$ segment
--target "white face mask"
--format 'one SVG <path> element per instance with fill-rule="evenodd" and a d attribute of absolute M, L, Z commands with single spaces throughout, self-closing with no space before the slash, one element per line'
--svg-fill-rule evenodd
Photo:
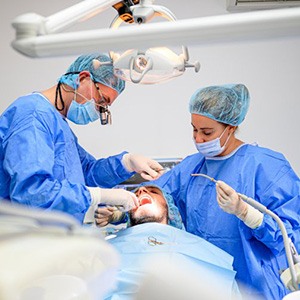
<path fill-rule="evenodd" d="M 222 147 L 221 148 L 220 140 L 224 133 L 228 127 L 228 125 L 224 130 L 220 137 L 210 141 L 201 143 L 196 143 L 196 141 L 194 140 L 196 148 L 203 156 L 208 157 L 214 157 L 220 154 L 224 151 L 226 145 L 231 135 L 231 132 L 229 135 L 226 141 Z"/>

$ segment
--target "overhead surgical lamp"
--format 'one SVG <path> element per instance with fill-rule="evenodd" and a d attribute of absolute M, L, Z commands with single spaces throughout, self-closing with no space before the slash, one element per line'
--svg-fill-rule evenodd
<path fill-rule="evenodd" d="M 127 81 L 130 81 L 134 83 L 143 83 L 147 84 L 158 83 L 169 80 L 174 77 L 181 76 L 187 67 L 194 67 L 196 72 L 198 72 L 200 68 L 199 62 L 195 62 L 195 64 L 188 63 L 189 58 L 187 46 L 182 46 L 182 52 L 179 56 L 168 48 L 164 47 L 160 47 L 145 49 L 133 49 L 125 51 L 123 54 L 115 53 L 111 51 L 110 54 L 116 71 L 116 75 Z M 124 12 L 124 8 L 113 6 L 119 11 L 119 16 L 114 19 L 110 27 L 114 29 L 118 28 L 122 22 L 141 24 L 148 22 L 157 16 L 162 17 L 170 21 L 176 21 L 176 18 L 172 12 L 166 8 L 162 6 L 153 5 L 154 0 L 141 0 L 139 5 L 127 5 L 126 18 L 123 17 Z M 128 7 L 130 11 L 132 18 L 128 18 Z M 125 0 L 122 4 L 126 5 Z"/>
<path fill-rule="evenodd" d="M 188 55 L 187 48 L 183 47 L 183 53 L 179 55 L 176 54 L 168 48 L 164 47 L 158 48 L 150 48 L 146 50 L 135 50 L 137 49 L 128 50 L 121 55 L 114 53 L 110 53 L 113 63 L 115 69 L 116 75 L 124 80 L 133 82 L 134 83 L 140 83 L 149 84 L 158 83 L 169 80 L 175 77 L 182 75 L 186 67 L 194 67 L 196 72 L 198 72 L 200 68 L 200 64 L 196 61 L 194 65 L 188 63 Z"/>
<path fill-rule="evenodd" d="M 81 38 L 81 42 L 77 47 L 77 52 L 83 53 L 88 52 L 89 44 L 93 44 L 97 41 L 92 41 L 89 35 L 90 31 L 80 31 L 75 33 L 59 34 L 54 34 L 72 25 L 78 21 L 85 20 L 106 9 L 111 5 L 117 10 L 119 15 L 114 19 L 110 27 L 109 31 L 113 31 L 119 27 L 122 22 L 128 23 L 143 24 L 148 22 L 158 15 L 171 21 L 176 21 L 175 16 L 166 8 L 161 6 L 153 5 L 154 0 L 127 0 L 123 1 L 85 0 L 84 1 L 46 18 L 33 13 L 22 15 L 16 18 L 12 24 L 16 31 L 16 40 L 12 42 L 12 47 L 23 54 L 33 57 L 40 56 L 40 51 L 42 51 L 42 56 L 51 56 L 56 55 L 55 46 L 59 43 L 59 48 L 63 48 L 64 55 L 71 55 L 75 53 L 69 47 L 68 40 L 73 38 L 73 34 L 77 34 Z M 178 55 L 166 47 L 144 49 L 144 47 L 129 50 L 121 55 L 110 51 L 111 58 L 115 69 L 116 75 L 125 80 L 137 83 L 144 83 L 149 84 L 162 82 L 183 74 L 187 67 L 194 67 L 197 73 L 201 67 L 198 61 L 191 65 L 188 61 L 189 57 L 187 47 L 183 46 L 182 54 Z M 64 39 L 64 43 L 61 45 L 62 39 Z M 122 40 L 119 41 L 120 45 L 122 45 Z M 103 52 L 100 48 L 96 50 Z"/>

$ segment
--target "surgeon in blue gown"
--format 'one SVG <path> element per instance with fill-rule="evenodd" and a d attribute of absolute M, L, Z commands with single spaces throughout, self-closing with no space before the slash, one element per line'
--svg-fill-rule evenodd
<path fill-rule="evenodd" d="M 3 113 L 0 118 L 0 199 L 5 199 L 14 203 L 19 203 L 51 210 L 59 210 L 70 214 L 82 222 L 89 223 L 94 221 L 94 211 L 99 203 L 118 205 L 121 210 L 127 211 L 136 206 L 138 201 L 133 193 L 124 190 L 111 188 L 132 176 L 136 172 L 140 173 L 146 179 L 153 179 L 159 176 L 159 170 L 163 168 L 155 161 L 140 155 L 124 152 L 107 158 L 97 159 L 87 152 L 79 143 L 69 125 L 69 121 L 80 125 L 84 125 L 97 120 L 102 116 L 101 122 L 105 124 L 110 115 L 108 108 L 126 87 L 124 81 L 115 76 L 110 58 L 104 54 L 89 54 L 78 57 L 71 65 L 65 74 L 60 77 L 57 84 L 48 89 L 41 92 L 34 92 L 16 99 Z"/>
<path fill-rule="evenodd" d="M 206 293 L 211 297 L 205 299 L 240 299 L 240 294 L 235 279 L 235 272 L 232 267 L 233 256 L 206 241 L 185 231 L 179 212 L 173 201 L 172 197 L 157 186 L 148 185 L 138 188 L 135 192 L 139 202 L 139 207 L 130 211 L 130 227 L 119 231 L 114 238 L 108 239 L 108 242 L 112 244 L 120 254 L 121 262 L 117 275 L 117 280 L 115 288 L 107 294 L 104 299 L 109 300 L 120 299 L 125 300 L 133 299 L 140 291 L 143 282 L 149 271 L 149 264 L 158 264 L 155 271 L 168 273 L 168 266 L 173 266 L 177 272 L 175 279 L 182 283 L 180 287 L 171 277 L 165 278 L 166 283 L 163 287 L 164 295 L 166 289 L 170 289 L 170 293 L 176 295 L 175 299 L 179 299 L 178 293 L 183 293 L 186 299 L 202 299 Z M 189 278 L 197 282 L 197 288 L 191 289 Z M 160 293 L 157 286 L 150 286 L 156 295 Z"/>
<path fill-rule="evenodd" d="M 193 137 L 198 153 L 187 157 L 173 169 L 153 182 L 172 195 L 181 215 L 187 231 L 205 239 L 229 253 L 234 257 L 234 268 L 237 272 L 237 280 L 245 286 L 250 287 L 248 292 L 254 300 L 256 294 L 260 294 L 266 299 L 281 299 L 289 292 L 282 283 L 279 276 L 280 270 L 285 270 L 287 266 L 282 235 L 278 225 L 269 215 L 263 214 L 240 199 L 236 192 L 247 195 L 265 206 L 279 216 L 284 223 L 290 238 L 299 250 L 300 208 L 300 179 L 282 154 L 260 146 L 243 142 L 236 137 L 237 128 L 245 118 L 248 108 L 250 99 L 248 90 L 244 84 L 230 84 L 219 86 L 212 86 L 198 89 L 190 99 L 189 108 L 193 133 Z M 212 181 L 200 176 L 190 176 L 197 173 L 201 173 L 218 180 L 217 185 Z"/>

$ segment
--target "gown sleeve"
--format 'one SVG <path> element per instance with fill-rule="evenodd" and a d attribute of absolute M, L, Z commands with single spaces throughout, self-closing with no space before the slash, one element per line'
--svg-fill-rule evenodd
<path fill-rule="evenodd" d="M 292 169 L 287 161 L 279 170 L 274 172 L 275 176 L 269 184 L 257 199 L 260 202 L 279 217 L 283 223 L 287 231 L 289 237 L 298 249 L 300 249 L 300 181 L 298 177 Z M 283 250 L 283 238 L 278 223 L 270 216 L 265 214 L 264 216 L 263 223 L 257 228 L 253 230 L 254 237 L 264 243 L 275 254 L 277 254 Z"/>
<path fill-rule="evenodd" d="M 123 166 L 121 162 L 123 155 L 127 153 L 126 151 L 116 155 L 110 156 L 106 158 L 96 159 L 82 148 L 78 143 L 77 146 L 80 157 L 81 162 L 86 184 L 88 186 L 96 187 L 111 188 L 121 183 L 130 177 L 135 173 L 133 172 L 128 172 Z"/>
<path fill-rule="evenodd" d="M 9 179 L 9 195 L 11 201 L 35 207 L 39 207 L 44 209 L 57 210 L 69 213 L 82 222 L 85 214 L 90 205 L 91 197 L 85 185 L 111 187 L 132 174 L 125 171 L 120 162 L 123 153 L 107 159 L 96 160 L 81 147 L 77 143 L 77 139 L 73 138 L 68 124 L 61 116 L 57 117 L 57 112 L 50 112 L 44 109 L 27 113 L 23 111 L 22 116 L 18 115 L 11 119 L 11 125 L 3 142 L 4 161 L 3 168 Z"/>

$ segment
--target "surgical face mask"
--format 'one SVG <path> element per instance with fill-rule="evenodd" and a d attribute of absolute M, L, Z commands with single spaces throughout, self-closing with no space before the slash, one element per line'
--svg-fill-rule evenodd
<path fill-rule="evenodd" d="M 98 120 L 100 116 L 98 111 L 96 110 L 95 103 L 94 99 L 92 99 L 86 102 L 87 103 L 81 104 L 78 103 L 74 100 L 72 101 L 67 114 L 67 118 L 73 122 L 80 125 L 84 125 L 94 121 Z"/>
<path fill-rule="evenodd" d="M 89 100 L 84 96 L 75 91 L 75 99 L 73 100 L 72 101 L 67 113 L 67 118 L 73 122 L 80 125 L 85 125 L 91 122 L 93 122 L 99 119 L 100 115 L 99 111 L 97 111 L 94 99 Z M 76 95 L 78 94 L 83 98 L 88 101 L 87 102 L 83 104 L 79 104 L 76 100 Z"/>
<path fill-rule="evenodd" d="M 228 126 L 227 126 L 222 133 L 221 136 L 213 140 L 206 142 L 200 143 L 196 143 L 194 139 L 194 141 L 197 149 L 203 156 L 208 157 L 214 157 L 220 154 L 224 151 L 226 145 L 231 135 L 231 133 L 228 137 L 226 141 L 222 147 L 221 148 L 220 140 L 226 130 Z"/>

